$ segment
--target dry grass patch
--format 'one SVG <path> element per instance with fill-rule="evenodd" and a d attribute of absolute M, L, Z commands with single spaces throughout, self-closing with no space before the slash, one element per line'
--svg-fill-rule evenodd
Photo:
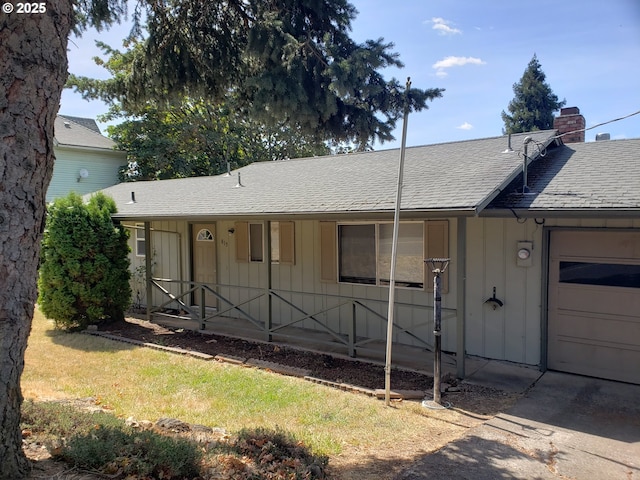
<path fill-rule="evenodd" d="M 233 433 L 242 429 L 281 428 L 308 446 L 314 453 L 330 457 L 330 470 L 340 479 L 391 478 L 396 469 L 422 454 L 438 449 L 488 417 L 459 410 L 431 411 L 414 402 L 396 402 L 392 408 L 385 407 L 383 402 L 367 397 L 260 370 L 185 357 L 87 335 L 64 333 L 54 330 L 53 324 L 36 311 L 26 356 L 26 364 L 22 385 L 25 398 L 37 400 L 92 397 L 95 402 L 120 417 L 154 421 L 163 417 L 177 418 L 185 422 L 223 428 Z M 504 397 L 505 405 L 513 399 Z"/>

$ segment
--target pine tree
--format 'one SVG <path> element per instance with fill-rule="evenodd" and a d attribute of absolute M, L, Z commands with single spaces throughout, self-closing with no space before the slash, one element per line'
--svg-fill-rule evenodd
<path fill-rule="evenodd" d="M 501 115 L 505 126 L 502 133 L 518 133 L 539 130 L 545 130 L 553 128 L 553 113 L 566 104 L 566 100 L 559 101 L 557 97 L 545 81 L 546 77 L 535 53 L 519 82 L 512 85 L 515 96 L 508 106 L 509 115 L 503 110 Z"/>
<path fill-rule="evenodd" d="M 194 94 L 217 100 L 233 90 L 267 121 L 296 123 L 304 132 L 317 131 L 363 142 L 372 137 L 389 141 L 395 122 L 402 114 L 405 98 L 409 98 L 412 111 L 427 108 L 426 102 L 440 96 L 442 89 L 412 89 L 407 93 L 397 80 L 384 81 L 380 71 L 388 66 L 401 66 L 399 59 L 381 39 L 358 44 L 347 36 L 356 10 L 347 0 L 209 0 L 142 0 L 135 2 L 134 21 L 145 16 L 148 26 L 145 54 L 136 57 L 131 75 L 115 82 L 131 101 L 143 103 L 146 98 Z M 37 272 L 45 215 L 46 193 L 53 170 L 53 126 L 68 73 L 67 45 L 70 32 L 92 26 L 101 29 L 125 17 L 128 0 L 60 0 L 38 3 L 38 11 L 28 15 L 0 14 L 0 210 L 0 479 L 18 480 L 28 475 L 29 464 L 22 449 L 20 410 L 23 399 L 19 385 L 37 296 Z"/>

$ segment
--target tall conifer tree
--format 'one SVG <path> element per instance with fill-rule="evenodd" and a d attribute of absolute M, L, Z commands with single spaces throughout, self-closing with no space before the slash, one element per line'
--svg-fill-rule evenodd
<path fill-rule="evenodd" d="M 553 128 L 554 113 L 566 104 L 565 100 L 560 101 L 546 81 L 546 76 L 542 69 L 535 53 L 519 82 L 512 85 L 515 96 L 508 106 L 509 115 L 503 110 L 501 115 L 505 126 L 502 133 L 518 133 L 539 130 L 545 130 Z"/>

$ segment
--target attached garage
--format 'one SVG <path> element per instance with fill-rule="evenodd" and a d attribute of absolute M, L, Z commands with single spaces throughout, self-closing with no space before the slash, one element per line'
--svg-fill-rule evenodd
<path fill-rule="evenodd" d="M 549 369 L 640 384 L 640 231 L 582 230 L 555 230 L 550 232 L 549 262 L 548 321 L 548 350 L 547 360 Z"/>

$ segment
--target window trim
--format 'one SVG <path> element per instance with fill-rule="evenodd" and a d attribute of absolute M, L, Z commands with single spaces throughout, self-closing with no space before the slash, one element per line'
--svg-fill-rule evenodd
<path fill-rule="evenodd" d="M 146 247 L 146 238 L 145 234 L 144 223 L 135 223 L 135 243 L 136 249 L 135 251 L 136 257 L 145 257 Z M 139 249 L 142 245 L 142 250 Z M 142 251 L 143 253 L 139 252 Z"/>
<path fill-rule="evenodd" d="M 389 287 L 389 280 L 385 281 L 381 278 L 380 267 L 380 257 L 381 253 L 380 242 L 380 225 L 393 225 L 393 221 L 362 221 L 358 222 L 336 222 L 336 258 L 337 262 L 336 273 L 336 280 L 338 284 Z M 355 225 L 374 225 L 375 283 L 344 281 L 341 272 L 341 254 L 342 252 L 340 243 L 341 237 L 341 228 L 344 226 L 352 226 Z M 398 282 L 396 279 L 396 288 L 412 290 L 425 290 L 428 283 L 427 278 L 424 265 L 422 268 L 422 281 L 415 285 L 405 284 L 410 282 Z M 417 220 L 408 220 L 399 222 L 402 225 L 412 224 L 421 226 L 422 236 L 422 243 L 421 254 L 423 257 L 426 250 L 426 242 L 425 221 Z"/>

